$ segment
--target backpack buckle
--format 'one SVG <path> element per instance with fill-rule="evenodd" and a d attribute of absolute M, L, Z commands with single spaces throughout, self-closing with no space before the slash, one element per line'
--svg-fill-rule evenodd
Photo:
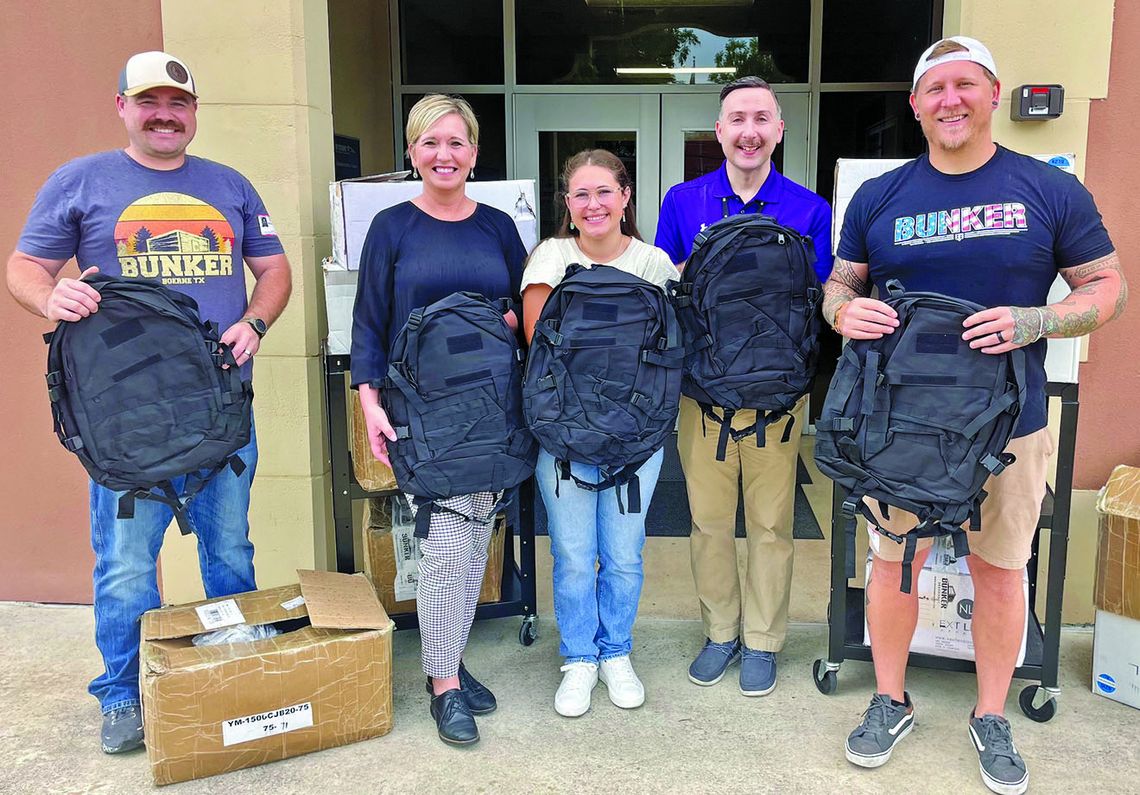
<path fill-rule="evenodd" d="M 62 440 L 63 446 L 70 452 L 75 453 L 84 448 L 84 444 L 82 438 L 78 436 L 73 436 Z"/>
<path fill-rule="evenodd" d="M 63 376 L 59 370 L 48 372 L 45 377 L 48 387 L 56 387 L 63 383 Z"/>
<path fill-rule="evenodd" d="M 842 515 L 849 520 L 855 518 L 857 509 L 857 504 L 854 500 L 846 499 L 843 503 L 841 509 Z"/>
<path fill-rule="evenodd" d="M 415 309 L 409 316 L 406 325 L 409 330 L 413 330 L 417 329 L 422 325 L 423 317 L 423 309 Z"/>
<path fill-rule="evenodd" d="M 979 462 L 991 475 L 996 476 L 1000 475 L 1007 468 L 1007 464 L 999 458 L 991 453 L 983 457 Z"/>

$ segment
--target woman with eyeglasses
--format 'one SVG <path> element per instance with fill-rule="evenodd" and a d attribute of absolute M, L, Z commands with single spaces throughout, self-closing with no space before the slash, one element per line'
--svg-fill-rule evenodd
<path fill-rule="evenodd" d="M 645 536 L 645 513 L 651 501 L 644 499 L 642 513 L 622 512 L 615 489 L 593 492 L 568 485 L 556 490 L 557 477 L 554 456 L 541 449 L 535 477 L 546 509 L 553 557 L 553 585 L 555 616 L 560 630 L 563 680 L 555 696 L 555 711 L 566 717 L 582 716 L 590 707 L 592 690 L 601 678 L 611 701 L 620 708 L 633 709 L 645 702 L 644 688 L 631 664 L 632 635 L 643 579 L 641 552 Z M 557 233 L 534 248 L 522 278 L 524 329 L 529 342 L 545 301 L 571 264 L 607 264 L 662 287 L 679 276 L 667 253 L 643 241 L 636 226 L 630 177 L 621 161 L 607 150 L 586 150 L 568 159 L 561 175 L 566 207 Z M 659 449 L 637 472 L 643 494 L 653 494 L 664 453 Z M 598 468 L 571 461 L 574 476 L 597 483 Z"/>
<path fill-rule="evenodd" d="M 430 93 L 412 106 L 406 128 L 407 152 L 415 175 L 423 179 L 421 195 L 378 213 L 372 222 L 362 250 L 353 320 L 351 374 L 353 386 L 358 388 L 372 451 L 378 460 L 389 463 L 386 443 L 397 437 L 379 399 L 387 369 L 390 344 L 413 311 L 462 290 L 490 297 L 519 299 L 521 272 L 526 252 L 512 219 L 500 210 L 474 201 L 464 193 L 478 154 L 478 123 L 469 104 L 461 98 Z M 441 739 L 456 746 L 477 742 L 479 733 L 473 716 L 495 710 L 496 697 L 467 671 L 462 661 L 486 565 L 497 494 L 483 492 L 436 501 L 441 510 L 432 513 L 428 537 L 422 541 L 417 596 L 422 665 L 431 697 L 430 710 Z M 517 318 L 513 309 L 505 314 L 509 327 L 517 329 Z"/>

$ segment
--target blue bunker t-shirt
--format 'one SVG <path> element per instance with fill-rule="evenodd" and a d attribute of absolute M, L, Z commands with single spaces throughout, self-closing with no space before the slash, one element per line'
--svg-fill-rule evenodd
<path fill-rule="evenodd" d="M 995 155 L 977 170 L 963 174 L 945 174 L 932 167 L 927 154 L 863 184 L 854 195 L 845 215 L 837 256 L 851 262 L 869 264 L 870 280 L 880 287 L 893 278 L 899 280 L 907 291 L 932 291 L 989 306 L 1043 306 L 1058 270 L 1083 264 L 1111 253 L 1114 248 L 1093 200 L 1086 188 L 1073 176 L 1043 162 L 998 146 Z M 1014 434 L 1021 437 L 1047 425 L 1044 361 L 1047 343 L 1043 340 L 1025 348 L 1027 363 L 1027 403 Z"/>

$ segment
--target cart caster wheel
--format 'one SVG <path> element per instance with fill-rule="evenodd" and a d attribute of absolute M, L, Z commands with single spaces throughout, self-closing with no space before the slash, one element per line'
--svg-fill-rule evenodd
<path fill-rule="evenodd" d="M 535 620 L 532 616 L 531 618 L 524 619 L 519 631 L 519 642 L 524 646 L 531 646 L 537 638 L 537 632 L 535 626 Z"/>
<path fill-rule="evenodd" d="M 832 695 L 837 689 L 837 675 L 835 670 L 830 670 L 825 667 L 825 661 L 822 659 L 816 659 L 813 665 L 813 678 L 819 692 L 825 695 Z"/>
<path fill-rule="evenodd" d="M 1033 706 L 1041 685 L 1032 685 L 1024 688 L 1019 695 L 1019 704 L 1024 714 L 1032 720 L 1042 723 L 1048 722 L 1055 716 L 1057 709 L 1057 699 L 1051 696 L 1038 707 Z"/>

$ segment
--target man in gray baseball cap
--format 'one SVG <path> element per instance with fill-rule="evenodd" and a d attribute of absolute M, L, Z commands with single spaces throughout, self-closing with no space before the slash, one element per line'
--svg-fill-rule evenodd
<path fill-rule="evenodd" d="M 120 75 L 115 104 L 127 134 L 128 146 L 72 160 L 53 173 L 38 193 L 15 251 L 7 262 L 7 282 L 10 292 L 25 308 L 54 322 L 78 322 L 99 310 L 100 293 L 83 279 L 98 270 L 123 279 L 152 279 L 196 299 L 202 319 L 217 323 L 247 380 L 262 337 L 287 304 L 291 289 L 290 268 L 266 207 L 249 181 L 234 169 L 185 152 L 196 132 L 197 87 L 187 64 L 170 54 L 154 51 L 131 56 Z M 169 506 L 140 499 L 131 518 L 118 517 L 119 493 L 90 482 L 91 541 L 95 554 L 94 587 L 95 639 L 106 669 L 89 686 L 102 711 L 101 747 L 108 754 L 140 748 L 144 740 L 139 689 L 140 616 L 160 604 L 155 564 L 171 514 Z M 212 598 L 256 589 L 248 522 L 250 488 L 257 461 L 256 437 L 251 428 L 250 443 L 236 452 L 246 466 L 240 475 L 228 467 L 207 482 L 188 509 L 198 543 L 201 572 L 206 595 Z M 80 271 L 75 279 L 59 275 L 74 257 Z M 243 264 L 257 280 L 247 299 Z"/>

